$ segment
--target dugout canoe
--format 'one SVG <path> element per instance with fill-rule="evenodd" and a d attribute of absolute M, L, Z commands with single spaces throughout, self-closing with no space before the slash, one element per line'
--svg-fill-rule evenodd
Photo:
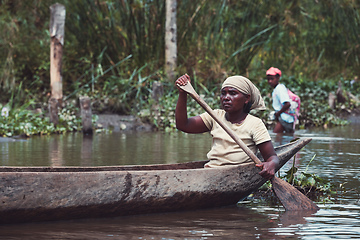
<path fill-rule="evenodd" d="M 107 217 L 150 213 L 200 209 L 205 208 L 217 207 L 235 204 L 256 190 L 267 181 L 258 174 L 260 170 L 252 163 L 227 167 L 211 168 L 204 168 L 205 161 L 198 161 L 186 163 L 172 164 L 90 167 L 0 167 L 0 224 L 27 222 Z M 275 148 L 280 160 L 280 168 L 312 139 L 306 138 Z"/>

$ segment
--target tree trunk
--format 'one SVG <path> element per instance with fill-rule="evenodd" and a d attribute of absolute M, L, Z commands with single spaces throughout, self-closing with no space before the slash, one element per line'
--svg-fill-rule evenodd
<path fill-rule="evenodd" d="M 64 38 L 64 33 L 65 17 L 66 11 L 64 6 L 60 4 L 55 4 L 50 7 L 51 16 L 50 19 L 50 34 L 51 38 L 50 55 L 50 71 L 51 93 L 51 101 L 57 101 L 57 104 L 49 105 L 50 113 L 50 121 L 56 125 L 58 124 L 58 117 L 54 117 L 58 114 L 58 106 L 62 105 L 63 92 L 62 91 L 62 61 Z M 55 109 L 51 108 L 56 105 Z"/>
<path fill-rule="evenodd" d="M 48 102 L 49 114 L 50 122 L 54 124 L 55 126 L 59 123 L 59 119 L 58 114 L 59 103 L 57 99 L 51 96 Z"/>
<path fill-rule="evenodd" d="M 336 107 L 336 98 L 335 93 L 334 95 L 331 91 L 329 94 L 328 100 L 329 106 L 331 109 L 335 109 Z"/>
<path fill-rule="evenodd" d="M 342 89 L 342 85 L 340 80 L 338 83 L 338 88 L 336 92 L 337 99 L 337 103 L 344 103 L 346 102 L 346 98 L 344 94 L 344 91 Z"/>
<path fill-rule="evenodd" d="M 166 18 L 165 41 L 165 70 L 167 77 L 169 81 L 173 81 L 175 77 L 175 71 L 177 60 L 177 34 L 176 15 L 177 1 L 175 0 L 166 0 Z"/>
<path fill-rule="evenodd" d="M 90 134 L 90 136 L 93 132 L 92 125 L 92 116 L 91 101 L 89 97 L 80 97 L 80 103 L 81 113 L 83 132 L 85 134 Z"/>

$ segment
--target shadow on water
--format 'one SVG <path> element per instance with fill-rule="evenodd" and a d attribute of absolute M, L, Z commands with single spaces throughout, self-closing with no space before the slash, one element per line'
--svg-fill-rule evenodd
<path fill-rule="evenodd" d="M 279 213 L 272 209 L 273 213 L 266 215 L 246 207 L 233 207 L 228 207 L 197 211 L 147 215 L 131 216 L 118 218 L 104 219 L 98 219 L 40 223 L 16 225 L 0 226 L 0 231 L 3 237 L 13 237 L 12 239 L 98 239 L 252 239 L 258 236 L 267 239 L 272 239 L 276 237 L 277 233 L 267 229 L 275 229 L 280 226 L 283 228 L 295 224 L 307 224 L 306 217 L 312 216 L 312 213 L 296 212 L 289 214 L 287 212 Z"/>

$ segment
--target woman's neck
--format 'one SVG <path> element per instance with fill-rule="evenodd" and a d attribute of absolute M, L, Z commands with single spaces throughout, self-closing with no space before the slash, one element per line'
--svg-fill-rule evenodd
<path fill-rule="evenodd" d="M 232 114 L 228 112 L 227 112 L 225 116 L 228 121 L 234 124 L 236 123 L 238 124 L 242 123 L 245 119 L 247 117 L 248 113 L 243 112 L 239 114 Z"/>

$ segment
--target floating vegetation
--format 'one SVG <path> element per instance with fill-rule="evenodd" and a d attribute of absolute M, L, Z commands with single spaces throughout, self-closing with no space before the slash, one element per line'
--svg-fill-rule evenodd
<path fill-rule="evenodd" d="M 289 170 L 285 172 L 286 175 L 279 177 L 282 179 L 290 183 L 297 189 L 305 195 L 310 199 L 316 202 L 320 202 L 329 203 L 335 202 L 338 197 L 339 193 L 339 188 L 331 183 L 330 181 L 321 178 L 315 174 L 307 173 L 308 168 L 311 163 L 315 159 L 316 155 L 314 155 L 307 166 L 304 172 L 298 172 L 298 168 L 293 165 Z M 257 191 L 250 195 L 247 200 L 263 201 L 271 205 L 281 205 L 272 188 L 270 181 L 268 181 Z M 341 184 L 340 186 L 340 192 L 346 192 Z M 295 155 L 294 157 L 294 163 L 295 161 Z"/>

